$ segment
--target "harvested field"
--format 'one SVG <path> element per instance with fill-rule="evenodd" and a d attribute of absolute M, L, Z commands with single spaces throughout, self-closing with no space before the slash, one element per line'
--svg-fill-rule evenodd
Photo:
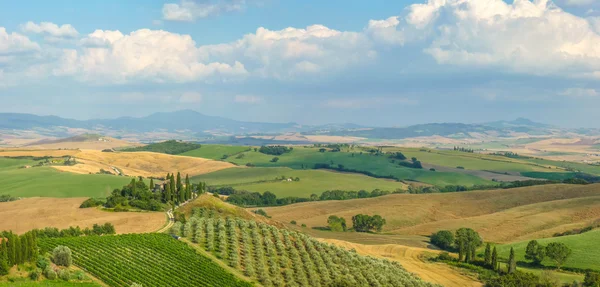
<path fill-rule="evenodd" d="M 71 226 L 91 227 L 95 224 L 102 224 L 108 222 L 113 223 L 118 234 L 129 233 L 143 233 L 156 231 L 162 227 L 166 221 L 166 215 L 162 212 L 109 212 L 94 208 L 81 209 L 79 206 L 86 198 L 70 198 L 66 199 L 50 198 L 29 198 L 11 202 L 0 203 L 0 230 L 11 230 L 20 234 L 32 229 L 48 227 L 55 227 L 61 229 L 67 228 Z"/>
<path fill-rule="evenodd" d="M 582 186 L 578 185 L 550 185 L 500 190 L 478 191 L 455 193 L 414 195 L 410 194 L 395 194 L 381 197 L 341 201 L 330 201 L 310 202 L 280 207 L 265 208 L 266 212 L 276 220 L 287 222 L 293 220 L 305 224 L 310 228 L 326 226 L 328 216 L 333 215 L 342 216 L 351 224 L 351 217 L 357 214 L 382 215 L 387 221 L 383 233 L 407 235 L 429 235 L 433 232 L 442 229 L 452 230 L 462 227 L 471 227 L 478 231 L 486 241 L 504 242 L 549 236 L 554 233 L 586 225 L 600 217 L 600 184 Z M 345 233 L 345 240 L 352 241 L 353 233 Z"/>
<path fill-rule="evenodd" d="M 358 254 L 369 256 L 380 257 L 399 262 L 408 271 L 416 274 L 425 281 L 442 285 L 448 287 L 455 287 L 482 286 L 483 284 L 475 279 L 474 275 L 465 273 L 465 271 L 454 268 L 442 263 L 432 263 L 427 261 L 425 257 L 428 255 L 436 255 L 439 251 L 421 248 L 390 244 L 382 245 L 366 245 L 353 243 L 339 240 L 328 239 L 322 241 L 334 244 L 350 250 L 354 248 Z"/>

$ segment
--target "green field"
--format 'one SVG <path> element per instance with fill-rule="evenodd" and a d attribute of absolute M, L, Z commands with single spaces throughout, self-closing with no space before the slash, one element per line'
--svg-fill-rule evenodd
<path fill-rule="evenodd" d="M 275 156 L 263 154 L 255 151 L 244 152 L 244 157 L 239 159 L 234 157 L 227 160 L 240 165 L 244 165 L 250 163 L 258 167 L 289 167 L 295 169 L 312 169 L 316 163 L 325 163 L 335 166 L 342 165 L 347 169 L 351 169 L 363 171 L 367 171 L 379 176 L 393 176 L 402 180 L 414 180 L 440 186 L 461 184 L 469 186 L 477 184 L 493 184 L 492 181 L 480 178 L 476 176 L 462 173 L 446 172 L 435 172 L 423 169 L 417 169 L 404 167 L 392 162 L 387 156 L 381 156 L 371 155 L 358 149 L 350 152 L 319 152 L 318 148 L 295 147 L 292 152 L 277 156 L 280 159 L 276 162 L 271 161 Z"/>
<path fill-rule="evenodd" d="M 165 234 L 131 234 L 127 235 L 107 236 L 96 236 L 44 239 L 39 241 L 40 247 L 47 251 L 59 245 L 69 246 L 73 253 L 73 263 L 77 266 L 82 268 L 108 285 L 115 287 L 126 287 L 135 282 L 145 287 L 180 286 L 252 286 L 251 284 L 238 279 L 210 259 L 198 253 L 188 245 Z"/>
<path fill-rule="evenodd" d="M 16 159 L 0 158 L 0 194 L 6 194 L 21 197 L 105 197 L 111 193 L 113 189 L 122 187 L 128 183 L 131 179 L 127 177 L 123 177 L 108 175 L 88 174 L 77 174 L 66 172 L 61 172 L 51 167 L 34 167 L 25 169 L 20 167 L 26 165 L 35 165 L 36 161 L 25 159 Z"/>
<path fill-rule="evenodd" d="M 546 245 L 551 242 L 560 242 L 565 244 L 573 250 L 572 254 L 565 263 L 564 267 L 600 270 L 600 248 L 598 248 L 600 241 L 600 230 L 595 230 L 583 234 L 567 236 L 539 239 L 538 242 L 543 245 Z M 500 245 L 498 247 L 499 256 L 506 259 L 509 255 L 510 248 L 514 247 L 518 262 L 519 261 L 525 261 L 525 249 L 529 241 L 524 241 L 512 244 Z M 542 262 L 544 266 L 555 266 L 555 264 L 548 258 Z"/>
<path fill-rule="evenodd" d="M 59 280 L 51 281 L 47 280 L 41 281 L 37 281 L 33 282 L 28 280 L 26 281 L 4 282 L 0 282 L 0 287 L 100 287 L 101 285 L 94 283 L 80 283 L 60 281 Z"/>
<path fill-rule="evenodd" d="M 188 156 L 219 160 L 224 159 L 224 155 L 225 156 L 229 157 L 240 153 L 246 151 L 250 150 L 250 147 L 240 146 L 219 145 L 205 144 L 200 147 L 200 148 L 185 152 L 186 153 L 179 154 L 183 156 Z"/>
<path fill-rule="evenodd" d="M 200 181 L 205 181 L 208 185 L 215 186 L 231 186 L 239 190 L 244 190 L 258 192 L 271 191 L 279 197 L 308 197 L 312 194 L 320 195 L 323 192 L 329 190 L 351 190 L 355 191 L 362 190 L 372 191 L 374 189 L 386 190 L 392 192 L 398 189 L 406 189 L 406 186 L 402 183 L 391 180 L 379 179 L 359 174 L 351 174 L 335 172 L 323 170 L 296 170 L 284 167 L 266 168 L 255 167 L 257 168 L 232 168 L 190 178 L 193 182 Z M 276 178 L 283 176 L 290 178 L 294 178 L 298 177 L 301 181 L 284 181 Z"/>

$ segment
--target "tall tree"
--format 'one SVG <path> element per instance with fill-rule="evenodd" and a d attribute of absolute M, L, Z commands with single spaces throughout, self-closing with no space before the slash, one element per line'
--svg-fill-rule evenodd
<path fill-rule="evenodd" d="M 181 192 L 182 190 L 182 185 L 180 172 L 177 173 L 176 184 L 177 192 Z"/>
<path fill-rule="evenodd" d="M 516 260 L 514 250 L 515 249 L 511 247 L 509 258 L 507 264 L 507 270 L 510 275 L 516 271 Z"/>
<path fill-rule="evenodd" d="M 485 255 L 484 259 L 485 263 L 486 266 L 491 267 L 492 265 L 492 254 L 491 247 L 490 243 L 487 243 L 486 246 L 485 251 Z"/>
<path fill-rule="evenodd" d="M 0 276 L 3 276 L 8 274 L 10 269 L 8 259 L 8 250 L 7 239 L 0 237 Z"/>
<path fill-rule="evenodd" d="M 463 260 L 468 263 L 475 259 L 476 249 L 483 243 L 481 238 L 477 232 L 470 228 L 461 228 L 456 231 L 455 240 L 455 244 L 458 249 L 459 253 L 459 261 Z"/>
<path fill-rule="evenodd" d="M 170 187 L 171 201 L 175 201 L 176 197 L 176 189 L 174 175 L 171 175 L 170 180 L 169 178 L 170 183 Z"/>
<path fill-rule="evenodd" d="M 190 175 L 186 174 L 185 183 L 186 196 L 186 201 L 190 199 L 191 197 L 191 185 L 189 180 L 189 176 Z"/>
<path fill-rule="evenodd" d="M 497 270 L 498 268 L 498 256 L 496 247 L 494 246 L 492 253 L 491 266 L 491 267 L 493 270 Z"/>
<path fill-rule="evenodd" d="M 150 189 L 151 191 L 154 190 L 154 185 L 153 178 L 151 178 L 150 181 Z"/>

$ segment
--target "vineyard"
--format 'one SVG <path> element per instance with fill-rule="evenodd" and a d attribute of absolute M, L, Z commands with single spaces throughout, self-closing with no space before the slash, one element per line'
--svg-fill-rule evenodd
<path fill-rule="evenodd" d="M 185 225 L 178 224 L 174 225 L 172 232 L 189 239 L 230 266 L 239 270 L 247 276 L 255 279 L 265 286 L 416 286 L 434 286 L 421 280 L 401 267 L 398 263 L 359 255 L 336 246 L 323 243 L 303 234 L 286 230 L 281 230 L 271 225 L 238 219 L 218 217 L 214 211 L 202 208 L 193 209 L 193 214 Z"/>
<path fill-rule="evenodd" d="M 133 283 L 139 283 L 145 287 L 158 286 L 253 286 L 246 282 L 240 281 L 208 258 L 197 253 L 193 248 L 165 234 L 131 234 L 115 236 L 88 236 L 84 237 L 43 239 L 39 240 L 39 246 L 44 250 L 50 250 L 59 245 L 65 245 L 72 249 L 73 253 L 74 264 L 85 270 L 101 280 L 109 286 L 129 286 Z"/>

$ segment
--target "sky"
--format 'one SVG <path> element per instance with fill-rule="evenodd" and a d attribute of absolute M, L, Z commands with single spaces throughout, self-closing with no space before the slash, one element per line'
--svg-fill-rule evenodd
<path fill-rule="evenodd" d="M 600 0 L 396 0 L 392 1 L 234 0 L 97 0 L 84 1 L 76 0 L 0 1 L 0 112 L 30 113 L 80 119 L 143 116 L 156 112 L 190 109 L 206 114 L 248 121 L 316 124 L 349 122 L 374 126 L 403 126 L 420 123 L 439 122 L 477 123 L 521 117 L 565 127 L 600 127 Z"/>

